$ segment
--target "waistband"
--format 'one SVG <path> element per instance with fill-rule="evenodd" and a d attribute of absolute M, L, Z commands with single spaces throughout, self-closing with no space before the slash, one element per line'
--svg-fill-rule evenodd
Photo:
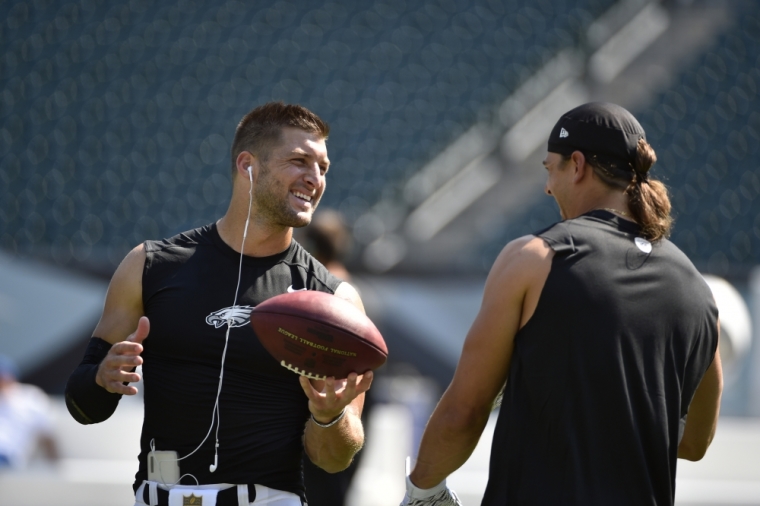
<path fill-rule="evenodd" d="M 287 500 L 287 505 L 301 506 L 301 499 L 295 494 L 256 484 L 251 491 L 247 485 L 215 484 L 192 486 L 176 485 L 169 487 L 159 483 L 145 480 L 136 491 L 136 497 L 149 506 L 169 506 L 170 489 L 205 491 L 217 490 L 215 504 L 203 504 L 203 506 L 235 506 L 264 505 L 274 501 L 278 504 L 282 504 Z"/>

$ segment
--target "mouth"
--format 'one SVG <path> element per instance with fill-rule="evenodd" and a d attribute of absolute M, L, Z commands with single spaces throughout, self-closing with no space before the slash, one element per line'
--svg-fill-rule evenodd
<path fill-rule="evenodd" d="M 307 203 L 311 203 L 313 197 L 297 191 L 292 191 L 291 194 L 297 198 Z"/>

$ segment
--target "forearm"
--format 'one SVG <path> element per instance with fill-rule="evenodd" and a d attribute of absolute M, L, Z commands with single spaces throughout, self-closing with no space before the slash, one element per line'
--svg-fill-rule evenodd
<path fill-rule="evenodd" d="M 353 405 L 348 405 L 344 416 L 336 423 L 329 427 L 321 427 L 310 418 L 307 422 L 304 434 L 304 445 L 306 453 L 314 464 L 328 472 L 333 473 L 346 469 L 350 464 L 354 456 L 362 447 L 364 440 L 364 433 L 359 410 Z M 329 422 L 327 419 L 320 422 Z"/>
<path fill-rule="evenodd" d="M 433 413 L 425 429 L 415 467 L 410 477 L 414 485 L 424 489 L 431 488 L 443 481 L 449 475 L 464 464 L 473 452 L 486 425 L 490 412 L 490 406 L 472 407 L 457 406 L 445 394 Z"/>
<path fill-rule="evenodd" d="M 720 402 L 723 384 L 722 379 L 722 371 L 719 354 L 717 352 L 715 358 L 708 369 L 695 393 L 689 408 L 683 435 L 678 447 L 678 457 L 693 461 L 700 460 L 706 452 L 715 434 L 720 410 Z"/>
<path fill-rule="evenodd" d="M 65 399 L 68 410 L 74 419 L 81 424 L 90 424 L 102 422 L 111 416 L 115 410 L 122 395 L 110 393 L 96 383 L 96 377 L 99 365 L 110 349 L 110 344 L 94 336 L 90 341 L 82 361 L 69 378 L 65 391 Z"/>

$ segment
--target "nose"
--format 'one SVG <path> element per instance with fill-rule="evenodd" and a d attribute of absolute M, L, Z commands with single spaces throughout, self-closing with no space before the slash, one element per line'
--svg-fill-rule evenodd
<path fill-rule="evenodd" d="M 313 187 L 318 187 L 321 176 L 322 177 L 320 168 L 318 163 L 314 163 L 307 166 L 303 178 L 306 183 Z"/>
<path fill-rule="evenodd" d="M 544 191 L 547 195 L 551 196 L 552 195 L 551 191 L 548 186 L 548 181 L 547 184 L 545 186 Z"/>

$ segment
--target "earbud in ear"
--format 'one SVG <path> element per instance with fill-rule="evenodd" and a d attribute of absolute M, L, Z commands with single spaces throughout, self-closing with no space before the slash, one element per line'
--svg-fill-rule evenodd
<path fill-rule="evenodd" d="M 252 181 L 252 167 L 250 166 L 248 166 L 247 171 L 248 171 L 249 179 L 250 180 Z"/>

